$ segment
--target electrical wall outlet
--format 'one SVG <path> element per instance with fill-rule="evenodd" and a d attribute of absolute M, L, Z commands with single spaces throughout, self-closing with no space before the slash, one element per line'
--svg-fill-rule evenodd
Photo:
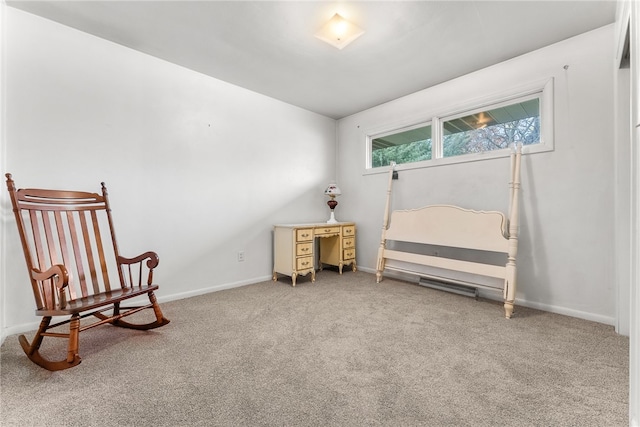
<path fill-rule="evenodd" d="M 239 251 L 238 250 L 237 257 L 238 262 L 243 262 L 245 259 L 245 254 L 243 250 Z"/>

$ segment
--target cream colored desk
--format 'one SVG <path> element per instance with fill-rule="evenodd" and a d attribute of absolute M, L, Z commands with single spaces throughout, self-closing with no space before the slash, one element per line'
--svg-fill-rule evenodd
<path fill-rule="evenodd" d="M 355 253 L 355 223 L 349 222 L 341 222 L 332 224 L 323 223 L 301 224 L 283 224 L 274 226 L 274 257 L 273 280 L 277 281 L 277 273 L 292 277 L 292 285 L 295 286 L 297 276 L 311 273 L 312 282 L 315 282 L 315 238 L 320 238 L 320 270 L 324 264 L 337 266 L 341 275 L 344 265 L 351 265 L 353 270 L 356 271 Z"/>

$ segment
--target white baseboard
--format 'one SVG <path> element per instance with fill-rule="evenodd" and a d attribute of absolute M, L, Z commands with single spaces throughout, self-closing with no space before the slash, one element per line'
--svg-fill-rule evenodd
<path fill-rule="evenodd" d="M 167 295 L 158 296 L 158 302 L 165 302 L 183 299 L 206 294 L 223 290 L 235 288 L 249 285 L 271 280 L 273 276 L 269 275 L 241 281 L 216 285 L 191 291 Z"/>
<path fill-rule="evenodd" d="M 615 318 L 610 316 L 606 316 L 555 305 L 529 301 L 524 299 L 520 299 L 516 298 L 516 311 L 518 305 L 543 311 L 569 316 L 595 322 L 615 326 Z M 393 272 L 394 271 L 385 271 L 384 275 L 391 278 L 413 282 L 417 282 L 418 276 Z M 484 298 L 499 301 L 503 301 L 500 293 L 479 289 L 479 295 Z M 362 271 L 375 274 L 377 270 L 359 266 L 358 268 Z"/>
<path fill-rule="evenodd" d="M 262 282 L 273 279 L 271 275 L 230 283 L 226 283 L 185 292 L 167 295 L 157 296 L 158 301 L 162 303 L 177 300 L 183 299 L 214 292 L 253 284 Z M 16 325 L 6 328 L 2 332 L 0 339 L 0 345 L 5 342 L 5 338 L 16 334 L 20 334 L 36 330 L 40 324 L 40 320 L 38 320 L 33 322 Z M 130 302 L 135 303 L 135 299 L 131 299 Z M 144 297 L 135 297 L 139 299 Z"/>
<path fill-rule="evenodd" d="M 568 316 L 613 326 L 615 325 L 615 318 L 613 317 L 607 316 L 581 311 L 559 306 L 557 306 L 524 300 L 516 299 L 516 305 L 520 305 L 526 307 Z"/>
<path fill-rule="evenodd" d="M 30 323 L 26 323 L 5 328 L 2 334 L 2 342 L 3 344 L 6 338 L 12 335 L 25 333 L 26 332 L 33 331 L 37 329 L 40 323 L 40 320 Z"/>

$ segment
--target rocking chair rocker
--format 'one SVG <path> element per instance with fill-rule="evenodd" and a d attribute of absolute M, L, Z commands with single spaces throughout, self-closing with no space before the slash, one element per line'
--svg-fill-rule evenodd
<path fill-rule="evenodd" d="M 11 174 L 6 174 L 8 188 L 22 245 L 36 305 L 36 315 L 43 317 L 32 343 L 28 342 L 24 335 L 19 335 L 19 341 L 29 360 L 50 371 L 66 369 L 78 365 L 81 361 L 79 354 L 79 332 L 107 323 L 115 326 L 143 330 L 151 329 L 166 325 L 170 321 L 163 316 L 154 294 L 159 285 L 152 284 L 153 271 L 160 261 L 154 252 L 146 252 L 134 258 L 125 258 L 120 255 L 116 241 L 106 187 L 102 182 L 102 195 L 88 192 L 35 189 L 16 189 Z M 55 361 L 47 360 L 39 351 L 44 337 L 68 338 L 68 349 L 66 359 Z M 121 318 L 152 308 L 156 320 L 145 324 L 128 323 Z M 149 304 L 133 307 L 121 307 L 121 302 L 128 299 L 148 295 Z M 54 328 L 68 324 L 68 332 L 49 332 Z M 70 316 L 65 320 L 51 325 L 53 316 Z M 81 320 L 90 316 L 97 317 L 97 321 L 81 325 Z M 111 280 L 108 271 L 118 272 L 117 280 Z"/>

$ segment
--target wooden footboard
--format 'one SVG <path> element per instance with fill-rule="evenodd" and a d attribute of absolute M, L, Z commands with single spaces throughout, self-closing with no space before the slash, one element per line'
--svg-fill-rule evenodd
<path fill-rule="evenodd" d="M 378 253 L 377 268 L 377 282 L 382 281 L 384 270 L 392 270 L 424 277 L 439 279 L 443 281 L 503 291 L 505 315 L 509 319 L 513 312 L 515 296 L 518 219 L 518 191 L 520 187 L 520 166 L 521 146 L 512 154 L 510 190 L 511 196 L 509 217 L 498 211 L 477 211 L 450 205 L 433 205 L 415 209 L 393 211 L 389 217 L 389 203 L 392 178 L 390 174 L 386 209 L 381 242 Z M 457 257 L 443 256 L 433 249 L 430 253 L 421 252 L 414 249 L 422 246 L 450 248 L 451 253 L 470 251 L 480 254 L 472 260 Z M 504 255 L 503 264 L 488 263 L 483 260 L 482 253 L 498 253 Z M 491 284 L 474 279 L 478 277 L 493 279 Z"/>

